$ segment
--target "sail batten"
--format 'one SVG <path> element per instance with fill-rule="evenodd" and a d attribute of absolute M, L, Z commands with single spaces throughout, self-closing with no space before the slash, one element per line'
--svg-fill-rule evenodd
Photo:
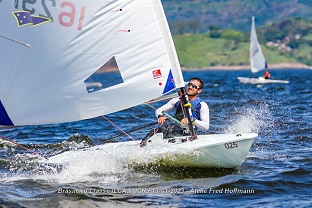
<path fill-rule="evenodd" d="M 0 69 L 0 99 L 11 122 L 9 123 L 0 120 L 0 125 L 32 125 L 58 123 L 81 120 L 108 114 L 138 105 L 161 96 L 176 87 L 184 86 L 183 77 L 166 18 L 160 0 L 91 1 L 77 0 L 70 3 L 58 2 L 54 5 L 42 5 L 41 1 L 32 4 L 34 14 L 28 14 L 28 21 L 24 24 L 17 24 L 16 17 L 12 13 L 23 10 L 22 5 L 13 5 L 11 1 L 0 2 L 0 18 L 2 22 L 1 32 L 12 39 L 31 45 L 30 48 L 4 38 L 0 38 L 0 58 L 2 65 Z M 31 18 L 49 11 L 51 20 L 37 25 L 31 24 Z M 111 82 L 117 69 L 120 82 Z M 90 89 L 90 86 L 106 86 L 97 90 Z M 101 81 L 91 79 L 95 77 L 103 77 Z M 104 66 L 113 70 L 99 70 Z M 114 64 L 110 65 L 111 58 L 114 58 Z M 88 79 L 88 83 L 84 82 Z"/>

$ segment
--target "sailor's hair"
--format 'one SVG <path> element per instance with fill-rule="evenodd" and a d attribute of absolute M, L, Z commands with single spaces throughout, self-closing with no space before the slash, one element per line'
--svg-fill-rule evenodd
<path fill-rule="evenodd" d="M 201 90 L 204 86 L 204 85 L 201 79 L 197 77 L 194 77 L 190 79 L 190 81 L 193 80 L 198 80 L 196 81 L 200 82 L 201 86 L 200 87 Z"/>

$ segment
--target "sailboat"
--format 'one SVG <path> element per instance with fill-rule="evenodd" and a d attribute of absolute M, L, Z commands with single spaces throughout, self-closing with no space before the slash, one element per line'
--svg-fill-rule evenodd
<path fill-rule="evenodd" d="M 251 31 L 250 38 L 250 61 L 252 77 L 251 78 L 245 77 L 238 77 L 238 79 L 241 83 L 254 84 L 261 84 L 276 83 L 280 83 L 287 84 L 290 82 L 285 80 L 266 79 L 263 77 L 254 78 L 254 74 L 263 70 L 267 70 L 268 67 L 262 51 L 257 37 L 255 25 L 255 19 L 253 15 L 252 17 Z"/>
<path fill-rule="evenodd" d="M 0 57 L 1 61 L 0 92 L 0 125 L 5 127 L 62 123 L 89 119 L 116 112 L 151 101 L 177 90 L 185 94 L 185 84 L 170 31 L 162 5 L 160 0 L 125 0 L 121 1 L 113 0 L 102 1 L 88 0 L 77 0 L 73 2 L 63 1 L 53 1 L 49 4 L 39 0 L 27 6 L 21 1 L 0 1 Z M 140 147 L 137 141 L 122 142 L 99 145 L 74 151 L 68 151 L 39 161 L 45 164 L 69 164 L 73 158 L 83 157 L 87 154 L 106 154 L 104 148 L 135 148 L 139 151 L 150 149 L 149 154 L 155 156 L 155 162 L 164 160 L 167 165 L 177 166 L 234 168 L 242 164 L 245 160 L 253 141 L 258 135 L 254 133 L 202 135 L 196 135 L 191 120 L 191 109 L 186 105 L 186 113 L 190 122 L 188 128 L 191 133 L 190 137 L 176 137 L 169 139 L 163 139 L 163 134 L 156 134 L 149 139 L 148 145 Z M 187 98 L 183 95 L 183 102 L 188 103 Z M 163 151 L 153 151 L 161 146 Z"/>

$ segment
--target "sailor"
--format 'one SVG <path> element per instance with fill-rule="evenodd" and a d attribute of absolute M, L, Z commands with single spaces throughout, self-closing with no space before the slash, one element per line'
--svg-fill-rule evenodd
<path fill-rule="evenodd" d="M 167 103 L 156 110 L 155 114 L 158 120 L 157 120 L 160 127 L 154 131 L 150 131 L 150 132 L 142 141 L 142 142 L 151 136 L 156 133 L 164 133 L 164 138 L 168 138 L 172 136 L 181 136 L 185 134 L 185 129 L 181 127 L 175 123 L 168 123 L 168 117 L 163 113 L 175 109 L 175 113 L 174 118 L 180 121 L 184 124 L 188 124 L 188 119 L 184 115 L 184 109 L 181 102 L 180 97 L 177 97 L 172 99 Z M 209 128 L 209 108 L 207 104 L 198 96 L 202 91 L 204 85 L 200 78 L 194 77 L 189 82 L 187 85 L 187 89 L 186 91 L 188 99 L 191 104 L 192 114 L 195 127 L 206 132 Z"/>
<path fill-rule="evenodd" d="M 267 69 L 263 75 L 264 80 L 265 79 L 269 79 L 271 76 L 269 72 L 268 71 Z"/>

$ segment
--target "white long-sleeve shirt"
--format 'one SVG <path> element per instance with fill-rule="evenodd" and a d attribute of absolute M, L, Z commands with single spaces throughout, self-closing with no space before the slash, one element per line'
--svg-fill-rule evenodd
<path fill-rule="evenodd" d="M 209 109 L 208 105 L 204 102 L 203 101 L 199 104 L 201 104 L 200 115 L 200 120 L 196 119 L 194 123 L 195 123 L 195 126 L 204 131 L 207 131 L 209 128 Z M 166 112 L 175 109 L 175 103 L 179 101 L 179 97 L 171 99 L 168 103 L 167 103 L 156 110 L 155 113 L 156 117 L 158 118 L 159 115 L 162 115 L 162 112 Z"/>

